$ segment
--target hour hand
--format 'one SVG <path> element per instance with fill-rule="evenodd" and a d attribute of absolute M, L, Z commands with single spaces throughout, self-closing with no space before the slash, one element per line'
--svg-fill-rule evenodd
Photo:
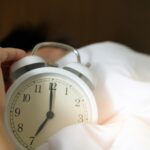
<path fill-rule="evenodd" d="M 36 137 L 41 131 L 43 129 L 49 118 L 47 117 L 42 123 L 39 127 L 36 133 L 35 134 Z"/>
<path fill-rule="evenodd" d="M 52 119 L 54 115 L 53 112 L 49 112 L 51 111 L 47 112 L 46 117 L 46 118 L 39 127 L 35 134 L 36 137 L 41 131 L 44 127 L 49 119 Z"/>

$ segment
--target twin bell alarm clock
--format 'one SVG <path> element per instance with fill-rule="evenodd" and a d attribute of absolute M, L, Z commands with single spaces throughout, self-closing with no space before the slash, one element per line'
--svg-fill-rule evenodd
<path fill-rule="evenodd" d="M 33 150 L 42 144 L 47 141 L 48 137 L 52 136 L 61 129 L 70 125 L 78 123 L 86 123 L 90 122 L 95 123 L 98 117 L 96 102 L 92 91 L 95 85 L 95 81 L 93 76 L 87 67 L 81 64 L 79 52 L 71 46 L 59 43 L 51 42 L 38 43 L 33 49 L 32 55 L 27 56 L 14 63 L 11 68 L 11 76 L 14 81 L 7 93 L 7 100 L 5 116 L 5 120 L 6 128 L 12 140 L 16 145 L 17 149 L 22 150 Z M 48 65 L 42 57 L 35 54 L 39 49 L 44 47 L 51 47 L 65 49 L 74 53 L 77 57 L 77 61 L 70 63 L 65 66 L 61 67 L 54 65 Z"/>

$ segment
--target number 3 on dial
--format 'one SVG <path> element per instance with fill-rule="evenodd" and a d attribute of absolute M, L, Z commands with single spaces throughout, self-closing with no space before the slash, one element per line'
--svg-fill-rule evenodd
<path fill-rule="evenodd" d="M 94 99 L 89 89 L 83 88 L 78 84 L 71 79 L 60 74 L 48 73 L 44 73 L 42 74 L 33 76 L 29 78 L 23 80 L 21 84 L 12 86 L 7 95 L 7 99 L 9 100 L 7 105 L 6 120 L 7 127 L 10 134 L 13 139 L 17 144 L 19 148 L 24 149 L 32 150 L 39 146 L 47 140 L 49 136 L 54 134 L 61 129 L 65 127 L 76 123 L 85 122 L 90 122 L 94 120 L 93 117 L 93 108 L 91 108 L 92 103 L 90 99 Z"/>

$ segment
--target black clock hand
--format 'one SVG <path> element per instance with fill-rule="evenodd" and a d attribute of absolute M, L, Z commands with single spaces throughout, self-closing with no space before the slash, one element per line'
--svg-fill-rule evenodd
<path fill-rule="evenodd" d="M 49 101 L 49 110 L 46 115 L 46 118 L 39 127 L 36 133 L 35 134 L 36 137 L 41 131 L 44 127 L 49 119 L 53 118 L 54 114 L 52 111 L 53 99 L 53 89 L 54 91 L 53 87 L 53 83 L 50 83 L 49 88 L 50 92 Z"/>
<path fill-rule="evenodd" d="M 36 133 L 35 134 L 36 137 L 44 127 L 47 122 L 49 118 L 46 118 L 44 121 L 39 127 Z"/>
<path fill-rule="evenodd" d="M 49 86 L 50 93 L 49 100 L 49 112 L 51 112 L 51 114 L 55 115 L 54 114 L 52 111 L 52 108 L 54 104 L 54 92 L 56 89 L 57 84 L 55 83 L 50 83 Z"/>
<path fill-rule="evenodd" d="M 49 111 L 52 112 L 52 108 L 53 100 L 53 83 L 50 83 L 49 88 L 50 92 L 49 103 Z"/>
<path fill-rule="evenodd" d="M 36 133 L 35 134 L 36 137 L 41 131 L 44 127 L 49 119 L 53 118 L 53 112 L 49 112 L 51 111 L 47 112 L 46 117 L 46 118 L 39 127 Z"/>

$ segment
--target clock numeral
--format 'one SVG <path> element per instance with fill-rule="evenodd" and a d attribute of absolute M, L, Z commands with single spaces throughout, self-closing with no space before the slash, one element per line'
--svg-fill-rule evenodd
<path fill-rule="evenodd" d="M 41 93 L 41 85 L 35 85 L 35 93 Z"/>
<path fill-rule="evenodd" d="M 23 130 L 23 124 L 21 123 L 18 124 L 18 130 L 17 128 L 18 132 L 22 132 Z"/>
<path fill-rule="evenodd" d="M 29 102 L 30 100 L 30 94 L 24 94 L 23 97 L 23 102 Z"/>
<path fill-rule="evenodd" d="M 16 108 L 15 111 L 15 116 L 18 117 L 19 116 L 21 112 L 20 108 Z"/>
<path fill-rule="evenodd" d="M 29 137 L 31 140 L 30 145 L 32 145 L 34 141 L 35 137 L 36 136 L 31 136 Z"/>
<path fill-rule="evenodd" d="M 57 84 L 58 83 L 50 83 L 49 86 L 49 90 L 56 90 Z"/>
<path fill-rule="evenodd" d="M 81 114 L 78 115 L 79 119 L 78 117 L 78 122 L 83 122 L 84 120 L 84 116 Z"/>
<path fill-rule="evenodd" d="M 80 107 L 81 100 L 78 98 L 79 99 L 75 99 L 75 105 L 76 107 Z"/>

